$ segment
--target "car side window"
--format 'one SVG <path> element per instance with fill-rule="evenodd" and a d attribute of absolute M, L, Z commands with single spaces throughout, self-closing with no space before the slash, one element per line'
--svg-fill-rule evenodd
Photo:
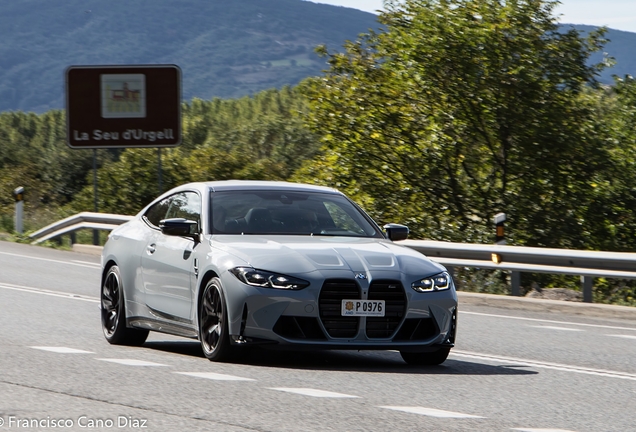
<path fill-rule="evenodd" d="M 198 222 L 200 227 L 201 201 L 200 196 L 194 192 L 181 192 L 166 198 L 151 206 L 146 212 L 143 217 L 150 224 L 156 228 L 159 228 L 160 221 L 164 219 L 177 218 L 182 218 Z"/>
<path fill-rule="evenodd" d="M 200 227 L 201 201 L 200 196 L 194 192 L 182 192 L 172 196 L 171 202 L 164 219 L 175 218 L 183 218 L 187 220 L 192 220 L 198 222 Z"/>
<path fill-rule="evenodd" d="M 174 196 L 171 196 L 166 198 L 151 206 L 146 212 L 143 217 L 148 223 L 157 228 L 159 227 L 159 223 L 162 219 L 166 219 L 166 215 L 170 206 L 170 204 Z"/>

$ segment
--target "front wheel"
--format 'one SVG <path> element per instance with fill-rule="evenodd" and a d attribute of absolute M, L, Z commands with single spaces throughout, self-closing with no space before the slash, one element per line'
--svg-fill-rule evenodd
<path fill-rule="evenodd" d="M 445 347 L 432 352 L 414 352 L 400 351 L 400 355 L 401 355 L 404 361 L 410 365 L 438 365 L 444 362 L 447 358 L 450 352 L 450 348 Z"/>
<path fill-rule="evenodd" d="M 105 277 L 101 292 L 101 317 L 103 333 L 106 339 L 110 344 L 138 346 L 142 345 L 148 337 L 149 331 L 145 330 L 126 327 L 126 318 L 124 292 L 120 270 L 117 266 L 111 266 Z"/>
<path fill-rule="evenodd" d="M 220 279 L 215 277 L 210 280 L 206 285 L 199 306 L 199 337 L 204 354 L 210 361 L 226 361 L 232 359 L 233 351 L 229 339 L 229 334 L 227 308 Z"/>

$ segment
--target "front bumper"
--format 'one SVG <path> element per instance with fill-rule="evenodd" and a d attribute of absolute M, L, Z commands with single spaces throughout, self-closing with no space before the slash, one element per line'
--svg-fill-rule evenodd
<path fill-rule="evenodd" d="M 454 288 L 441 292 L 420 293 L 404 288 L 405 283 L 397 278 L 369 281 L 365 284 L 350 278 L 345 280 L 332 278 L 320 280 L 303 290 L 283 292 L 271 289 L 250 287 L 236 280 L 227 282 L 234 286 L 226 286 L 228 295 L 235 294 L 229 303 L 232 305 L 230 331 L 232 342 L 237 345 L 263 345 L 274 348 L 345 350 L 395 350 L 419 352 L 434 351 L 442 347 L 452 347 L 454 343 L 457 317 L 457 297 Z M 382 299 L 387 302 L 386 318 L 340 317 L 339 296 L 326 298 L 324 294 L 328 283 L 338 280 L 336 295 L 343 288 L 342 298 Z M 391 288 L 394 292 L 388 292 L 386 288 L 388 283 L 399 286 L 399 290 Z"/>

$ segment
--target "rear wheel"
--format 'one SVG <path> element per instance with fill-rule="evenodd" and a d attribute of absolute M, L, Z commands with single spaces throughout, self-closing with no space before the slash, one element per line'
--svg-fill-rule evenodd
<path fill-rule="evenodd" d="M 231 359 L 234 353 L 229 340 L 229 334 L 227 308 L 220 279 L 214 277 L 206 285 L 199 306 L 199 337 L 204 354 L 210 361 L 226 361 Z"/>
<path fill-rule="evenodd" d="M 112 344 L 119 345 L 129 345 L 138 346 L 143 344 L 147 338 L 149 331 L 145 330 L 126 327 L 126 318 L 124 292 L 120 270 L 117 266 L 112 266 L 108 271 L 105 277 L 101 292 L 101 317 L 103 333 L 107 341 Z"/>
<path fill-rule="evenodd" d="M 447 358 L 450 352 L 450 348 L 443 347 L 436 351 L 430 352 L 414 352 L 400 351 L 401 356 L 405 362 L 411 365 L 438 365 L 444 362 Z"/>

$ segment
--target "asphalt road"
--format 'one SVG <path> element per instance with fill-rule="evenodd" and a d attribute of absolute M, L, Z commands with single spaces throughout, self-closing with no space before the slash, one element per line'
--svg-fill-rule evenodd
<path fill-rule="evenodd" d="M 408 367 L 396 352 L 345 352 L 293 353 L 256 351 L 236 364 L 216 364 L 204 359 L 197 342 L 154 333 L 142 348 L 110 346 L 101 335 L 98 306 L 99 280 L 99 257 L 9 243 L 0 243 L 0 430 L 29 430 L 268 431 L 626 431 L 636 431 L 636 321 L 533 312 L 460 304 L 458 341 L 448 360 L 439 367 Z"/>

